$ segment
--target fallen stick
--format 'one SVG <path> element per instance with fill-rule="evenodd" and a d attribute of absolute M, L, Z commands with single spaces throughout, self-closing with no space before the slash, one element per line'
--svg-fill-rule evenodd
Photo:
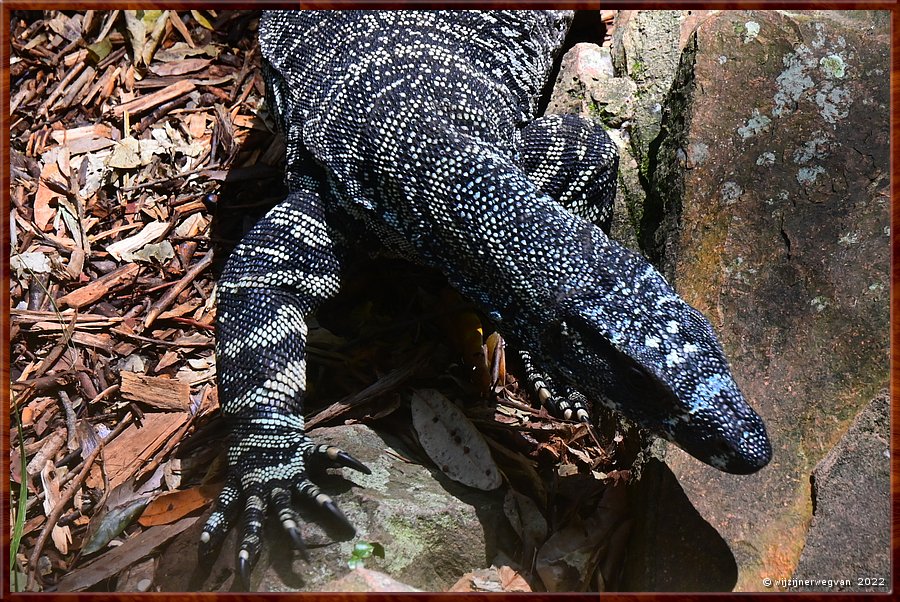
<path fill-rule="evenodd" d="M 135 99 L 116 106 L 112 108 L 113 114 L 118 118 L 122 118 L 126 111 L 133 116 L 147 111 L 190 92 L 194 90 L 196 86 L 192 81 L 186 80 L 182 80 L 153 93 L 145 96 L 141 96 Z"/>

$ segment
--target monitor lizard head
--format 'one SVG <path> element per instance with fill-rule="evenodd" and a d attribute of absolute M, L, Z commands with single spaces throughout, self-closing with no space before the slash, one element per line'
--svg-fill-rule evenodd
<path fill-rule="evenodd" d="M 654 268 L 632 253 L 620 248 L 614 265 L 595 271 L 591 278 L 600 278 L 590 287 L 590 278 L 559 298 L 558 319 L 547 326 L 542 336 L 542 353 L 558 376 L 587 396 L 610 407 L 701 460 L 721 470 L 738 474 L 754 473 L 770 461 L 772 450 L 763 420 L 748 403 L 735 382 L 721 346 L 707 318 L 679 297 Z"/>

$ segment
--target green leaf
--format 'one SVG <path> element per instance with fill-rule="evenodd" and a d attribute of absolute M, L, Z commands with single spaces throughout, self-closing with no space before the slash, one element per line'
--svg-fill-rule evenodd
<path fill-rule="evenodd" d="M 97 63 L 104 59 L 111 52 L 112 46 L 110 39 L 108 37 L 88 46 L 87 49 L 91 60 Z"/>
<path fill-rule="evenodd" d="M 13 400 L 14 414 L 16 419 L 17 435 L 19 447 L 21 480 L 18 495 L 17 506 L 14 510 L 12 518 L 13 526 L 10 543 L 10 577 L 11 591 L 24 591 L 27 581 L 26 576 L 16 569 L 16 558 L 24 529 L 25 517 L 26 517 L 28 492 L 27 487 L 26 453 L 24 447 L 24 437 L 19 410 Z"/>
<path fill-rule="evenodd" d="M 214 27 L 212 25 L 205 16 L 196 10 L 191 10 L 190 12 L 197 22 L 203 27 L 211 31 L 214 31 Z"/>
<path fill-rule="evenodd" d="M 374 542 L 357 542 L 354 546 L 351 556 L 347 563 L 350 569 L 361 568 L 364 566 L 364 559 L 374 556 L 384 559 L 385 555 L 384 547 L 380 543 Z"/>
<path fill-rule="evenodd" d="M 102 517 L 96 529 L 82 549 L 82 554 L 87 555 L 99 550 L 106 546 L 112 539 L 122 533 L 143 511 L 149 502 L 149 498 L 139 498 L 130 501 L 124 505 L 111 509 L 106 515 Z"/>
<path fill-rule="evenodd" d="M 354 545 L 353 556 L 360 558 L 366 558 L 372 555 L 373 550 L 373 546 L 369 543 L 365 542 L 360 542 Z"/>

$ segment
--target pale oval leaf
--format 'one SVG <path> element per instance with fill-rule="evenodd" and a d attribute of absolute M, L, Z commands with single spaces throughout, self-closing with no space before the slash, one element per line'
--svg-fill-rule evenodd
<path fill-rule="evenodd" d="M 411 401 L 412 422 L 423 448 L 443 473 L 453 480 L 468 486 L 483 490 L 494 490 L 503 483 L 497 466 L 492 457 L 487 443 L 481 434 L 460 409 L 437 390 L 423 389 L 413 392 Z"/>

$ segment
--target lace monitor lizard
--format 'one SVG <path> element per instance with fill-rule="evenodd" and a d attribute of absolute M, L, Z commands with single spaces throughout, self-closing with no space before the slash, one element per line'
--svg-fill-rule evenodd
<path fill-rule="evenodd" d="M 550 399 L 552 410 L 587 420 L 582 395 L 611 407 L 715 467 L 732 473 L 752 473 L 770 461 L 771 448 L 763 422 L 739 392 L 709 321 L 679 297 L 650 263 L 607 238 L 618 163 L 617 149 L 602 128 L 572 115 L 535 118 L 538 100 L 573 15 L 564 11 L 288 11 L 263 13 L 259 33 L 270 106 L 278 116 L 285 135 L 288 196 L 255 225 L 230 255 L 220 279 L 216 347 L 223 413 L 231 427 L 227 482 L 201 535 L 201 551 L 215 548 L 238 516 L 242 517 L 237 567 L 245 583 L 259 550 L 263 519 L 273 511 L 298 547 L 303 548 L 291 495 L 309 497 L 346 523 L 336 504 L 307 478 L 306 465 L 312 457 L 365 472 L 369 469 L 341 450 L 316 444 L 305 435 L 302 402 L 306 385 L 305 317 L 339 291 L 342 261 L 349 246 L 371 241 L 443 272 L 451 284 L 489 315 L 512 344 L 523 350 L 535 383 L 566 392 Z"/>

